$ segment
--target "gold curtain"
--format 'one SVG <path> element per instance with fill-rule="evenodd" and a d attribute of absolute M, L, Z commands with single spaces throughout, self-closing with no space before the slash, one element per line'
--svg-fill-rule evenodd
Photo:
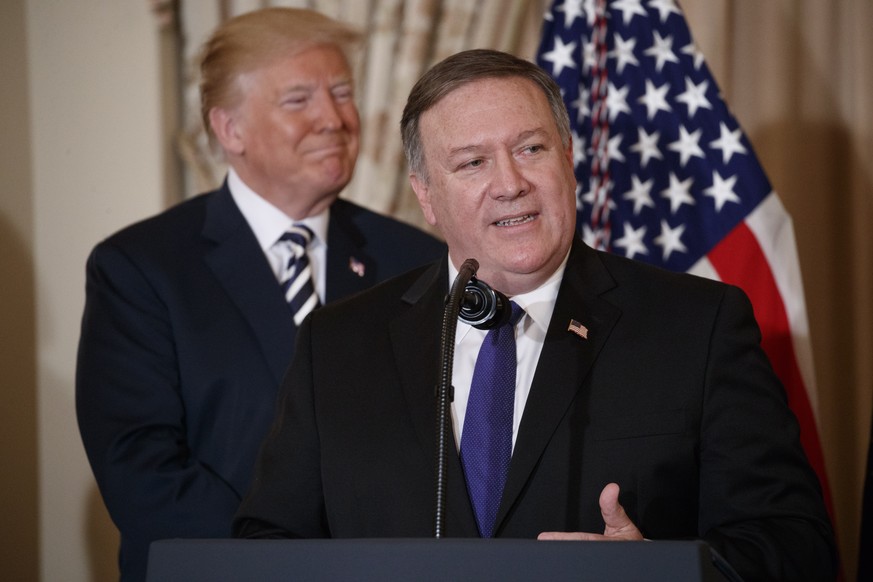
<path fill-rule="evenodd" d="M 873 407 L 873 235 L 869 226 L 873 221 L 873 45 L 873 3 L 868 0 L 681 0 L 694 36 L 719 83 L 724 96 L 747 133 L 794 222 L 807 305 L 816 374 L 818 420 L 834 501 L 838 532 L 846 578 L 854 580 L 863 480 Z M 184 126 L 177 137 L 187 170 L 185 189 L 189 195 L 212 187 L 223 177 L 224 167 L 208 154 L 199 121 L 194 54 L 203 40 L 220 19 L 268 4 L 311 7 L 369 30 L 369 44 L 356 65 L 364 139 L 355 178 L 343 195 L 375 209 L 422 226 L 420 213 L 407 184 L 398 131 L 400 113 L 411 85 L 430 64 L 455 51 L 475 47 L 498 48 L 532 59 L 538 43 L 541 18 L 548 0 L 321 0 L 299 1 L 234 0 L 180 1 L 179 5 L 182 26 L 182 91 Z"/>

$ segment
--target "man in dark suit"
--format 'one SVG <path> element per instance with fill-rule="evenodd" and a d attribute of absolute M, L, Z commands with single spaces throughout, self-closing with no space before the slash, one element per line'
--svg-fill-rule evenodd
<path fill-rule="evenodd" d="M 358 150 L 359 123 L 347 53 L 358 39 L 356 32 L 313 11 L 270 9 L 243 15 L 222 25 L 206 45 L 202 66 L 203 117 L 231 166 L 224 186 L 125 229 L 97 245 L 87 263 L 87 293 L 78 358 L 76 388 L 78 421 L 86 451 L 108 511 L 121 532 L 120 568 L 123 580 L 143 580 L 150 541 L 163 538 L 231 536 L 231 519 L 248 486 L 258 448 L 274 416 L 277 388 L 293 353 L 298 321 L 316 304 L 350 295 L 445 254 L 445 245 L 425 233 L 336 197 L 351 177 Z M 291 225 L 313 237 L 302 253 L 282 240 Z M 293 280 L 309 290 L 311 302 L 292 314 Z M 298 270 L 312 277 L 294 278 Z"/>
<path fill-rule="evenodd" d="M 738 288 L 687 275 L 675 274 L 589 248 L 574 235 L 576 185 L 569 125 L 559 90 L 549 76 L 531 63 L 495 51 L 466 51 L 437 64 L 413 87 L 401 123 L 412 183 L 428 223 L 439 227 L 449 246 L 449 257 L 313 313 L 298 335 L 297 350 L 281 389 L 279 415 L 262 449 L 251 488 L 234 521 L 235 534 L 244 537 L 388 537 L 433 535 L 436 402 L 444 296 L 466 258 L 479 261 L 478 278 L 509 296 L 523 311 L 508 328 L 514 332 L 517 365 L 498 368 L 516 376 L 509 404 L 511 427 L 491 425 L 493 434 L 511 431 L 511 461 L 484 478 L 497 500 L 490 518 L 473 486 L 492 458 L 475 453 L 476 440 L 482 440 L 476 403 L 482 398 L 479 365 L 492 334 L 458 321 L 454 347 L 452 425 L 456 441 L 448 453 L 444 537 L 486 536 L 548 539 L 619 540 L 703 538 L 748 579 L 832 579 L 836 562 L 834 541 L 818 483 L 800 447 L 797 424 L 759 343 L 760 335 L 748 300 Z M 330 358 L 333 353 L 345 353 L 341 367 Z"/>

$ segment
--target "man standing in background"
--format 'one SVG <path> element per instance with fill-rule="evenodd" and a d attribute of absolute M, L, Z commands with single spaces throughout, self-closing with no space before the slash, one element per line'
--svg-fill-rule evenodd
<path fill-rule="evenodd" d="M 293 352 L 297 327 L 316 306 L 357 292 L 446 253 L 443 243 L 416 229 L 337 198 L 351 178 L 358 152 L 360 123 L 355 103 L 349 52 L 361 41 L 358 32 L 310 10 L 271 8 L 242 15 L 223 24 L 205 44 L 201 65 L 201 103 L 204 122 L 212 140 L 220 146 L 230 168 L 223 186 L 119 232 L 97 245 L 88 260 L 86 298 L 76 376 L 77 413 L 83 442 L 104 501 L 121 534 L 120 567 L 123 581 L 144 580 L 150 541 L 167 538 L 230 536 L 231 519 L 249 483 L 257 450 L 273 417 L 277 388 Z"/>

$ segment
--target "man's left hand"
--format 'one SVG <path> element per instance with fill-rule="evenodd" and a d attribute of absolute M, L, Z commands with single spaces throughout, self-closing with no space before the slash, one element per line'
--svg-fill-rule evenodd
<path fill-rule="evenodd" d="M 599 503 L 605 526 L 603 534 L 580 532 L 543 532 L 538 535 L 538 540 L 572 540 L 595 541 L 640 541 L 644 539 L 640 531 L 627 515 L 618 500 L 620 489 L 616 483 L 610 483 L 605 486 L 599 498 Z"/>

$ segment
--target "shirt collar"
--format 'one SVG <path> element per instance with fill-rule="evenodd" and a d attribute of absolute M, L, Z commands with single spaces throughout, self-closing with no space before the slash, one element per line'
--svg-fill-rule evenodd
<path fill-rule="evenodd" d="M 326 243 L 329 218 L 329 207 L 317 215 L 301 220 L 294 220 L 255 192 L 246 184 L 242 180 L 233 168 L 229 168 L 227 180 L 231 196 L 253 231 L 262 250 L 268 251 L 287 230 L 291 225 L 303 223 L 313 231 L 314 237 L 310 248 Z"/>
<path fill-rule="evenodd" d="M 569 255 L 569 249 L 562 262 L 558 268 L 545 282 L 535 289 L 528 292 L 510 297 L 510 299 L 523 308 L 533 324 L 540 328 L 544 337 L 548 329 L 554 309 L 557 296 Z M 456 337 L 456 342 L 460 342 L 473 327 L 458 318 Z M 448 260 L 449 272 L 449 287 L 456 278 L 458 273 L 449 256 Z"/>

